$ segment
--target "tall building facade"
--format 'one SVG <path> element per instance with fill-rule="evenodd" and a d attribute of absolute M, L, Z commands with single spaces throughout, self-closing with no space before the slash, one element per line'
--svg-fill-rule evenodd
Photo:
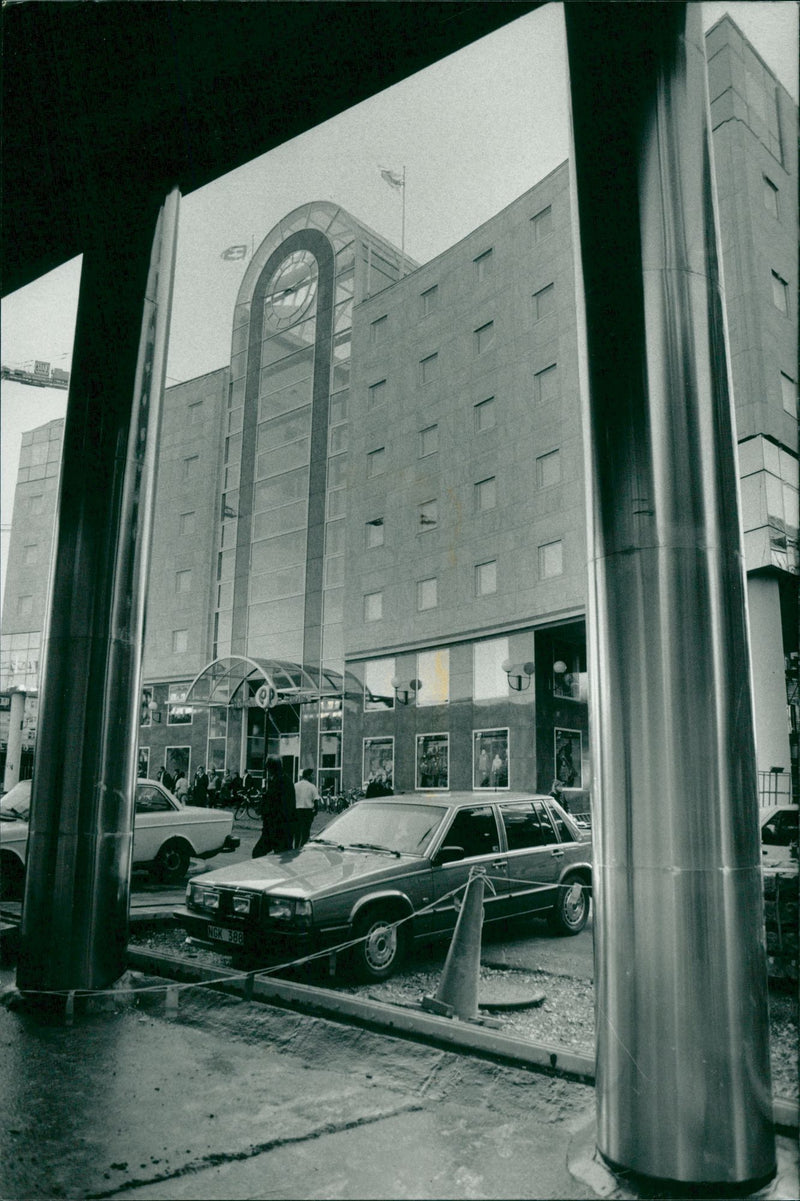
<path fill-rule="evenodd" d="M 266 753 L 279 753 L 293 771 L 312 765 L 323 787 L 354 787 L 383 771 L 396 788 L 550 788 L 556 778 L 579 805 L 591 784 L 585 671 L 585 518 L 569 168 L 566 162 L 511 205 L 428 264 L 419 266 L 333 203 L 313 202 L 288 215 L 266 237 L 246 269 L 233 315 L 230 365 L 167 390 L 162 427 L 144 661 L 140 763 L 143 774 L 165 764 L 192 772 L 197 764 L 261 771 Z M 759 767 L 766 778 L 797 781 L 797 703 L 786 705 L 797 662 L 797 109 L 731 21 L 725 17 L 707 35 L 716 176 L 738 437 Z M 36 485 L 20 467 L 5 604 L 1 686 L 20 683 L 21 652 L 41 637 L 44 588 L 25 570 L 48 558 L 54 491 L 36 540 L 24 518 Z M 26 436 L 31 446 L 52 442 L 49 426 Z"/>

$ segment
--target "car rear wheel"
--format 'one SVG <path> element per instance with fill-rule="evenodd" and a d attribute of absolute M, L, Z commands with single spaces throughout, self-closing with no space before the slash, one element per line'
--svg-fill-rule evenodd
<path fill-rule="evenodd" d="M 590 887 L 577 876 L 570 876 L 559 887 L 556 903 L 549 917 L 551 927 L 555 933 L 566 935 L 577 935 L 585 926 L 588 919 L 590 902 Z"/>
<path fill-rule="evenodd" d="M 398 968 L 406 956 L 408 939 L 406 924 L 396 925 L 400 915 L 374 909 L 357 919 L 353 929 L 353 937 L 360 940 L 353 949 L 355 968 L 361 978 L 374 981 L 387 979 Z"/>
<path fill-rule="evenodd" d="M 174 839 L 164 844 L 158 853 L 156 860 L 156 874 L 163 883 L 180 883 L 187 873 L 191 856 L 191 849 L 185 841 Z"/>

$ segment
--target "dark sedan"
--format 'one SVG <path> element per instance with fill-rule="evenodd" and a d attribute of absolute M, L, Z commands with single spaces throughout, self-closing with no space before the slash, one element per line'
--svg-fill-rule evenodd
<path fill-rule="evenodd" d="M 563 934 L 578 934 L 588 918 L 591 883 L 591 836 L 550 797 L 497 792 L 406 795 L 362 800 L 337 818 L 300 850 L 276 853 L 205 874 L 188 884 L 185 907 L 175 915 L 190 934 L 241 955 L 279 955 L 289 960 L 355 939 L 360 940 L 350 953 L 363 977 L 382 980 L 393 972 L 414 943 L 449 936 L 455 925 L 458 901 L 473 868 L 486 872 L 485 922 L 502 922 L 519 915 L 547 915 L 554 929 Z"/>

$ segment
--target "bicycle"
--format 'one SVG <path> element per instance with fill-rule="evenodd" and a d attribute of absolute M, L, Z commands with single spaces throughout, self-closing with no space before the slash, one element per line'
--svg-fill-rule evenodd
<path fill-rule="evenodd" d="M 239 820 L 246 816 L 250 819 L 256 821 L 262 820 L 262 795 L 260 789 L 254 788 L 247 792 L 238 794 L 235 801 L 234 814 L 234 821 Z"/>

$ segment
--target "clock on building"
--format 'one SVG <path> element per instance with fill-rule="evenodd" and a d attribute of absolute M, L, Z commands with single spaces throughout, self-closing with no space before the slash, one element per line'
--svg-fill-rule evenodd
<path fill-rule="evenodd" d="M 317 289 L 317 261 L 309 251 L 301 250 L 290 254 L 278 267 L 268 285 L 265 300 L 265 319 L 268 326 L 276 331 L 285 329 L 302 317 L 312 305 Z"/>

